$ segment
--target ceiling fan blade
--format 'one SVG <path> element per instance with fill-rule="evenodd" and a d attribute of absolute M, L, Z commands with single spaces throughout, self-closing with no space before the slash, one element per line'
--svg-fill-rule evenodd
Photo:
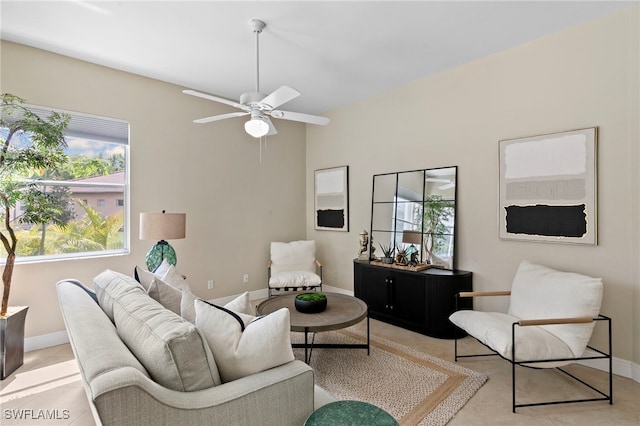
<path fill-rule="evenodd" d="M 440 190 L 445 190 L 450 189 L 455 187 L 455 183 L 448 183 L 444 185 L 443 185 L 437 188 Z"/>
<path fill-rule="evenodd" d="M 230 118 L 238 117 L 243 116 L 251 114 L 247 112 L 232 112 L 234 113 L 230 113 L 213 116 L 194 120 L 194 123 L 202 124 L 225 119 Z"/>
<path fill-rule="evenodd" d="M 268 117 L 264 117 L 264 121 L 269 125 L 269 130 L 266 136 L 270 136 L 278 134 L 277 130 L 273 123 Z"/>
<path fill-rule="evenodd" d="M 297 97 L 300 96 L 300 92 L 290 87 L 286 86 L 282 86 L 270 94 L 260 101 L 260 104 L 267 106 L 267 110 L 271 110 L 287 102 L 288 102 Z"/>
<path fill-rule="evenodd" d="M 293 112 L 278 110 L 275 111 L 271 111 L 270 115 L 275 118 L 302 122 L 311 124 L 322 125 L 326 125 L 331 121 L 325 117 Z"/>
<path fill-rule="evenodd" d="M 187 90 L 183 90 L 183 93 L 190 95 L 217 102 L 232 106 L 237 108 L 244 109 L 244 106 L 239 103 L 238 102 L 219 97 L 189 89 L 185 89 Z"/>

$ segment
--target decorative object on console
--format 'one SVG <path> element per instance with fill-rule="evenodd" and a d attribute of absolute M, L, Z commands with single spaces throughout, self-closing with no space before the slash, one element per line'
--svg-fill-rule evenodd
<path fill-rule="evenodd" d="M 181 239 L 185 238 L 186 228 L 186 213 L 166 213 L 163 209 L 162 213 L 140 213 L 140 225 L 139 238 L 142 240 L 159 240 L 150 250 L 147 254 L 146 259 L 147 268 L 151 271 L 156 270 L 165 258 L 172 265 L 176 266 L 177 260 L 175 251 L 166 240 L 171 239 Z"/>
<path fill-rule="evenodd" d="M 405 251 L 408 262 L 409 265 L 414 266 L 418 263 L 419 255 L 419 249 L 415 246 L 417 244 L 419 248 L 422 244 L 422 236 L 420 231 L 403 230 L 402 242 L 410 245 Z"/>
<path fill-rule="evenodd" d="M 367 254 L 369 244 L 368 233 L 366 230 L 364 230 L 360 232 L 360 245 L 358 253 L 358 259 L 361 260 L 368 260 L 368 252 Z"/>
<path fill-rule="evenodd" d="M 315 229 L 320 230 L 349 231 L 349 204 L 348 181 L 348 165 L 339 167 L 317 170 L 315 171 L 314 182 Z"/>
<path fill-rule="evenodd" d="M 314 292 L 312 293 L 303 293 L 296 296 L 294 304 L 296 310 L 302 313 L 317 313 L 322 312 L 326 309 L 327 305 L 327 298 L 323 293 L 319 292 Z"/>
<path fill-rule="evenodd" d="M 397 248 L 397 253 L 395 257 L 395 263 L 399 265 L 407 266 L 409 262 L 407 256 L 406 249 L 404 248 Z"/>
<path fill-rule="evenodd" d="M 588 128 L 558 133 L 499 141 L 500 164 L 499 201 L 499 237 L 503 239 L 533 241 L 588 244 L 597 245 L 597 178 L 596 174 L 597 154 L 597 127 Z"/>

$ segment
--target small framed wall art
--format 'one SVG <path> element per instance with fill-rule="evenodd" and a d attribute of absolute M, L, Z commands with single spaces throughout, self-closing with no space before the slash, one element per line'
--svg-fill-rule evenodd
<path fill-rule="evenodd" d="M 314 174 L 314 213 L 315 217 L 314 221 L 316 230 L 349 231 L 349 205 L 348 182 L 348 166 L 338 167 L 316 170 Z"/>
<path fill-rule="evenodd" d="M 500 239 L 587 244 L 597 245 L 597 127 L 588 128 L 551 134 L 499 141 L 499 235 Z"/>

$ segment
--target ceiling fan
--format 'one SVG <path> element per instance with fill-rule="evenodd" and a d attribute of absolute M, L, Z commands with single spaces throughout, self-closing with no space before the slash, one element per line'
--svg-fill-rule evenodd
<path fill-rule="evenodd" d="M 250 28 L 256 35 L 256 78 L 255 91 L 242 94 L 238 102 L 192 90 L 183 90 L 183 93 L 232 106 L 242 110 L 242 112 L 233 112 L 194 120 L 194 123 L 206 123 L 231 118 L 250 115 L 250 119 L 245 124 L 245 129 L 248 134 L 256 138 L 264 136 L 277 134 L 277 130 L 269 118 L 269 116 L 274 118 L 301 122 L 319 125 L 327 125 L 330 120 L 325 117 L 275 109 L 301 95 L 299 91 L 287 86 L 282 86 L 270 94 L 266 96 L 260 92 L 259 83 L 259 35 L 266 26 L 262 20 L 252 19 L 249 23 Z"/>
<path fill-rule="evenodd" d="M 443 183 L 443 185 L 436 187 L 440 190 L 446 190 L 455 187 L 455 179 L 437 178 L 431 177 L 427 177 L 424 181 L 438 183 Z"/>

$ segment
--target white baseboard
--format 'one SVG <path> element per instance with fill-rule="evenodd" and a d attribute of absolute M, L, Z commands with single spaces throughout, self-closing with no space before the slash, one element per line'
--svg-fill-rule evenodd
<path fill-rule="evenodd" d="M 24 351 L 27 352 L 33 351 L 45 348 L 59 345 L 64 344 L 69 342 L 68 335 L 66 330 L 56 332 L 27 338 L 25 338 L 24 344 Z"/>
<path fill-rule="evenodd" d="M 43 335 L 25 338 L 25 352 L 33 351 L 53 346 L 64 344 L 69 342 L 68 336 L 66 330 L 64 330 Z M 613 373 L 620 376 L 632 379 L 636 382 L 640 383 L 640 365 L 624 359 L 613 357 L 612 361 Z M 602 359 L 590 360 L 580 362 L 580 364 L 603 371 L 608 371 L 608 364 L 606 360 Z M 268 297 L 268 292 L 266 288 L 259 290 L 249 292 L 250 301 L 263 299 Z M 353 291 L 346 290 L 339 288 L 326 285 L 323 285 L 323 291 L 345 294 L 353 296 Z M 238 295 L 224 297 L 211 300 L 212 303 L 220 304 L 224 305 L 237 297 Z"/>

